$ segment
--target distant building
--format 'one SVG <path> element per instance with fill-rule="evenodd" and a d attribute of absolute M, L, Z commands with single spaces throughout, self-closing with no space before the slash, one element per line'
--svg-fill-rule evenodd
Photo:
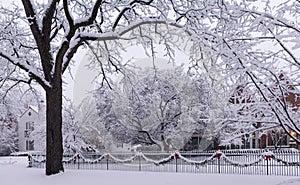
<path fill-rule="evenodd" d="M 20 152 L 37 150 L 38 151 L 42 150 L 41 146 L 34 144 L 36 143 L 32 137 L 30 137 L 35 128 L 38 124 L 45 124 L 45 119 L 43 108 L 43 104 L 40 108 L 32 107 L 34 106 L 29 106 L 27 110 L 19 117 L 18 126 L 18 147 Z"/>
<path fill-rule="evenodd" d="M 229 148 L 253 149 L 276 148 L 295 148 L 300 149 L 300 146 L 291 138 L 286 133 L 280 126 L 263 133 L 256 132 L 243 136 L 244 140 L 242 145 L 238 146 L 234 145 L 229 146 Z M 282 74 L 278 74 L 278 81 L 270 89 L 275 93 L 280 94 L 283 93 L 279 90 L 279 84 L 284 85 L 287 90 L 282 94 L 279 98 L 287 103 L 288 107 L 294 112 L 299 111 L 300 103 L 300 91 L 293 86 L 289 79 L 288 79 Z M 239 109 L 233 106 L 239 107 L 243 109 L 251 110 L 257 109 L 257 105 L 263 105 L 265 101 L 258 101 L 253 99 L 256 99 L 251 97 L 256 95 L 252 93 L 251 96 L 247 96 L 250 94 L 245 92 L 248 90 L 242 86 L 236 88 L 235 92 L 229 100 L 230 105 L 232 109 Z M 250 117 L 258 119 L 266 118 L 270 116 L 270 110 L 263 110 L 250 112 Z M 258 130 L 262 126 L 263 122 L 258 122 L 251 125 Z M 295 137 L 299 137 L 295 132 L 291 131 L 291 135 Z M 247 116 L 241 111 L 240 117 Z M 268 95 L 268 98 L 276 98 L 272 95 Z"/>
<path fill-rule="evenodd" d="M 250 130 L 259 129 L 264 124 L 263 120 L 268 120 L 266 118 L 274 116 L 264 101 L 257 98 L 257 94 L 252 89 L 242 85 L 239 85 L 232 91 L 231 96 L 228 100 L 228 110 L 235 110 L 234 114 L 236 120 L 242 120 L 245 121 L 245 130 L 249 129 Z M 208 146 L 206 149 L 246 149 L 285 148 L 293 148 L 300 149 L 300 146 L 279 126 L 267 131 L 258 131 L 246 133 L 241 138 L 242 142 L 239 144 L 234 144 L 223 146 L 221 146 L 218 138 L 217 138 L 204 146 Z M 278 94 L 279 88 L 279 83 L 285 86 L 286 90 L 279 98 L 285 101 L 292 112 L 300 112 L 300 92 L 285 75 L 279 74 L 277 77 L 279 81 L 270 86 L 272 91 Z M 182 150 L 194 150 L 205 149 L 201 146 L 200 146 L 203 141 L 203 132 L 195 131 Z M 296 132 L 290 131 L 290 134 L 300 139 Z M 254 122 L 251 124 L 248 123 L 253 119 L 258 120 L 262 120 L 262 122 Z M 268 98 L 273 98 L 272 95 L 268 95 Z M 225 116 L 232 117 L 229 113 Z M 238 123 L 242 125 L 242 121 Z M 229 127 L 228 134 L 230 131 Z"/>

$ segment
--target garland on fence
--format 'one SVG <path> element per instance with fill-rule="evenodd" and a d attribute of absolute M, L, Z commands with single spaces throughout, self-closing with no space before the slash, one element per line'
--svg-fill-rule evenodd
<path fill-rule="evenodd" d="M 263 160 L 264 159 L 263 156 L 260 156 L 257 160 L 249 162 L 240 162 L 234 161 L 230 159 L 225 155 L 222 156 L 222 157 L 225 161 L 226 162 L 234 166 L 245 167 L 252 166 L 257 164 Z"/>
<path fill-rule="evenodd" d="M 72 157 L 66 160 L 63 160 L 63 162 L 69 162 L 73 161 L 77 159 L 82 159 L 83 162 L 91 163 L 91 164 L 100 162 L 101 161 L 106 158 L 107 160 L 110 159 L 111 159 L 116 162 L 123 163 L 128 163 L 133 162 L 137 155 L 135 155 L 131 157 L 128 159 L 119 159 L 109 153 L 106 153 L 102 155 L 98 158 L 94 159 L 88 159 L 84 157 L 85 156 L 79 153 L 76 154 L 72 156 L 74 157 Z"/>
<path fill-rule="evenodd" d="M 292 162 L 286 161 L 277 157 L 273 152 L 272 152 L 265 153 L 265 156 L 269 156 L 269 158 L 272 158 L 274 160 L 287 166 L 300 166 L 300 162 Z"/>
<path fill-rule="evenodd" d="M 106 155 L 107 159 L 110 159 L 110 157 L 113 161 L 121 163 L 130 163 L 134 161 L 136 159 L 137 155 L 138 154 L 136 154 L 131 157 L 127 159 L 119 159 L 112 155 L 108 153 Z"/>
<path fill-rule="evenodd" d="M 46 159 L 40 159 L 42 160 L 33 157 L 33 155 L 29 154 L 28 155 L 28 161 L 31 162 L 41 163 L 45 163 L 46 161 Z"/>
<path fill-rule="evenodd" d="M 97 163 L 101 161 L 106 158 L 107 160 L 111 160 L 118 163 L 130 163 L 137 159 L 137 158 L 142 159 L 149 163 L 152 163 L 158 166 L 159 165 L 163 165 L 172 161 L 176 159 L 180 159 L 187 163 L 198 166 L 202 166 L 217 159 L 224 159 L 224 161 L 232 165 L 241 167 L 245 167 L 252 166 L 260 162 L 265 158 L 267 160 L 274 159 L 275 161 L 283 163 L 284 165 L 295 166 L 300 166 L 300 162 L 289 162 L 279 158 L 272 152 L 265 152 L 260 155 L 259 158 L 253 161 L 249 162 L 242 162 L 234 161 L 228 158 L 223 152 L 219 151 L 218 151 L 214 153 L 209 157 L 201 161 L 192 160 L 187 158 L 183 156 L 178 152 L 171 154 L 167 157 L 159 160 L 154 160 L 147 157 L 142 152 L 138 152 L 134 154 L 134 155 L 127 159 L 120 159 L 114 156 L 109 153 L 106 153 L 102 155 L 98 158 L 93 160 L 85 158 L 82 154 L 78 153 L 75 154 L 71 157 L 62 161 L 65 163 L 67 163 L 81 159 L 85 162 L 90 163 Z M 33 162 L 38 163 L 45 163 L 47 159 L 38 159 L 29 154 L 28 159 L 31 164 Z"/>
<path fill-rule="evenodd" d="M 67 159 L 63 159 L 63 161 L 61 162 L 65 163 L 69 163 L 75 160 L 76 160 L 76 159 L 78 155 L 79 154 L 74 154 L 73 156 Z"/>
<path fill-rule="evenodd" d="M 213 161 L 217 156 L 220 152 L 218 152 L 220 151 L 216 152 L 210 157 L 201 161 L 197 161 L 189 159 L 184 157 L 179 153 L 176 152 L 175 155 L 177 155 L 179 159 L 183 160 L 184 161 L 193 165 L 200 166 L 201 164 L 201 166 L 205 165 L 209 162 Z"/>
<path fill-rule="evenodd" d="M 157 161 L 149 158 L 144 155 L 144 154 L 140 152 L 136 154 L 138 155 L 137 156 L 142 158 L 146 161 L 150 163 L 152 163 L 158 166 L 158 165 L 162 165 L 170 162 L 173 160 L 174 160 L 175 156 L 175 153 L 172 154 L 168 156 L 168 157 Z"/>
<path fill-rule="evenodd" d="M 272 157 L 271 155 L 271 158 L 278 162 L 280 162 L 285 165 L 288 166 L 300 166 L 300 162 L 292 162 L 284 161 L 283 159 L 277 158 L 277 157 L 273 155 Z"/>
<path fill-rule="evenodd" d="M 98 158 L 92 160 L 90 159 L 85 158 L 84 156 L 79 153 L 75 155 L 75 160 L 77 156 L 77 158 L 80 158 L 85 162 L 92 164 L 97 163 L 103 160 L 107 155 L 106 153 L 102 155 Z"/>

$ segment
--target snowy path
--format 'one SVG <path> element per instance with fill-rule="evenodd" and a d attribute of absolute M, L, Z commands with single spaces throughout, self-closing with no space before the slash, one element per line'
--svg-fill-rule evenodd
<path fill-rule="evenodd" d="M 119 185 L 300 185 L 300 177 L 268 176 L 238 175 L 200 174 L 172 173 L 142 172 L 105 171 L 97 170 L 93 171 L 87 170 L 68 170 L 64 173 L 48 177 L 44 175 L 44 169 L 26 168 L 27 162 L 25 157 L 21 158 L 6 158 L 0 157 L 0 184 L 3 185 L 64 185 Z"/>

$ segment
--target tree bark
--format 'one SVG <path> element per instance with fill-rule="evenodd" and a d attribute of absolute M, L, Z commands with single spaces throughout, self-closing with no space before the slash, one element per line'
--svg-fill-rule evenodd
<path fill-rule="evenodd" d="M 62 162 L 63 153 L 62 136 L 62 88 L 61 79 L 53 83 L 53 87 L 46 90 L 46 141 L 47 139 L 46 146 L 46 175 L 56 174 L 64 170 Z"/>

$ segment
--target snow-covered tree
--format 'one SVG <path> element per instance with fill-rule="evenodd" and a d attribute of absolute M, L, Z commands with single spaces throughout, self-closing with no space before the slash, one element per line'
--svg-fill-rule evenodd
<path fill-rule="evenodd" d="M 300 91 L 296 88 L 294 83 L 284 75 L 282 71 L 273 78 L 269 77 L 264 84 L 266 92 L 263 95 L 267 98 L 267 102 L 251 81 L 247 78 L 242 81 L 240 80 L 238 84 L 235 84 L 228 101 L 224 118 L 224 123 L 221 138 L 223 144 L 235 144 L 242 145 L 243 137 L 246 137 L 248 141 L 252 137 L 259 138 L 264 134 L 269 135 L 275 148 L 281 145 L 282 142 L 291 130 L 284 131 L 284 129 L 278 122 L 278 117 L 282 119 L 286 124 L 288 123 L 283 114 L 285 112 L 290 115 L 295 122 L 296 127 L 300 126 L 297 120 L 299 117 L 300 97 L 298 98 Z M 276 109 L 276 112 L 270 108 L 270 105 Z"/>
<path fill-rule="evenodd" d="M 63 108 L 63 122 L 62 127 L 63 133 L 62 138 L 63 136 L 63 145 L 64 153 L 68 153 L 85 152 L 90 150 L 94 150 L 92 146 L 88 144 L 87 143 L 83 133 L 82 132 L 84 126 L 89 119 L 87 112 L 82 109 L 82 105 L 77 108 L 76 109 L 70 101 L 65 101 Z M 34 130 L 30 135 L 30 136 L 34 141 L 35 139 L 35 144 L 40 146 L 42 148 L 46 149 L 46 127 L 45 122 L 42 122 L 42 124 L 36 125 Z M 85 117 L 80 117 L 83 116 Z"/>
<path fill-rule="evenodd" d="M 28 88 L 25 84 L 25 86 L 18 83 L 14 83 L 11 76 L 1 81 L 0 96 L 0 133 L 1 137 L 0 146 L 0 150 L 5 150 L 5 153 L 8 154 L 12 152 L 18 151 L 18 119 L 21 114 L 27 109 L 29 105 L 33 105 L 33 106 L 38 104 L 38 95 L 34 89 Z M 6 68 L 1 70 L 7 70 Z"/>
<path fill-rule="evenodd" d="M 76 110 L 75 113 L 75 118 L 79 123 L 81 127 L 80 129 L 80 133 L 84 139 L 85 142 L 94 147 L 97 149 L 102 149 L 106 143 L 107 143 L 111 142 L 106 138 L 110 136 L 108 136 L 106 130 L 101 122 L 101 119 L 97 111 L 96 106 L 97 103 L 94 97 L 86 97 L 82 102 Z"/>
<path fill-rule="evenodd" d="M 17 133 L 17 120 L 16 116 L 10 113 L 3 115 L 1 113 L 0 122 L 0 151 L 1 151 L 6 154 L 17 151 L 17 138 L 18 140 Z"/>
<path fill-rule="evenodd" d="M 63 140 L 64 152 L 80 152 L 78 151 L 84 152 L 95 151 L 92 145 L 87 144 L 86 140 L 82 132 L 82 127 L 87 123 L 84 123 L 91 120 L 87 111 L 80 106 L 79 108 L 74 108 L 74 106 L 70 103 L 68 103 L 63 110 Z"/>
<path fill-rule="evenodd" d="M 247 81 L 241 81 L 237 84 L 233 85 L 230 96 L 226 105 L 223 124 L 222 126 L 223 128 L 220 133 L 220 138 L 221 145 L 228 145 L 232 144 L 237 145 L 244 145 L 249 139 L 253 139 L 252 136 L 255 132 L 256 133 L 255 137 L 260 137 L 262 133 L 264 133 L 270 129 L 273 129 L 276 125 L 272 111 L 268 109 L 268 105 L 263 101 L 261 97 L 252 84 Z"/>
<path fill-rule="evenodd" d="M 196 77 L 191 77 L 184 73 L 182 67 L 177 67 L 173 69 L 163 70 L 148 68 L 137 71 L 135 75 L 128 76 L 119 82 L 112 90 L 100 88 L 97 95 L 97 107 L 101 120 L 109 132 L 120 141 L 133 144 L 155 145 L 160 150 L 167 151 L 171 149 L 181 149 L 185 143 L 196 130 L 204 130 L 206 126 L 209 115 L 209 102 L 210 96 L 208 87 L 204 78 Z"/>

